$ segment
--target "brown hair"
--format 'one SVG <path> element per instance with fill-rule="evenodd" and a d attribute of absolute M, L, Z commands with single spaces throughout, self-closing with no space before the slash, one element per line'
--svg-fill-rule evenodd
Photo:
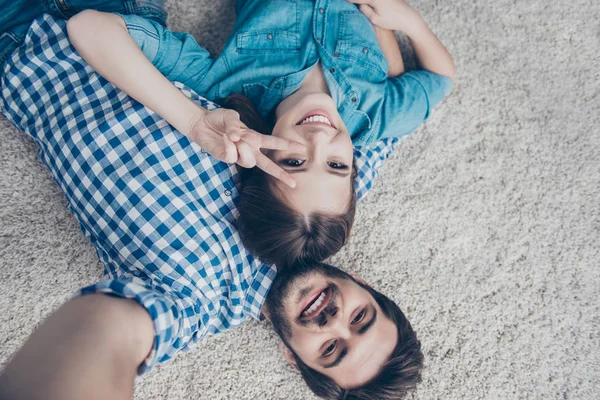
<path fill-rule="evenodd" d="M 241 170 L 241 183 L 240 194 L 237 204 L 239 212 L 237 227 L 246 248 L 263 262 L 277 265 L 281 267 L 300 261 L 308 262 L 321 261 L 336 253 L 347 242 L 355 216 L 356 200 L 355 190 L 356 166 L 353 165 L 351 196 L 347 209 L 344 213 L 337 215 L 316 212 L 305 215 L 292 208 L 282 200 L 270 176 L 258 168 Z M 242 122 L 252 129 L 264 134 L 270 134 L 273 126 L 264 120 L 256 110 L 249 99 L 237 93 L 224 100 L 223 106 L 238 111 Z"/>
<path fill-rule="evenodd" d="M 311 390 L 319 397 L 330 400 L 400 400 L 421 381 L 421 373 L 423 366 L 423 356 L 420 343 L 408 320 L 398 306 L 386 296 L 370 287 L 350 278 L 370 293 L 379 305 L 386 316 L 396 325 L 398 332 L 398 341 L 389 360 L 383 365 L 378 375 L 370 381 L 360 387 L 348 389 L 341 388 L 330 378 L 306 365 L 293 351 L 290 347 L 303 378 Z"/>

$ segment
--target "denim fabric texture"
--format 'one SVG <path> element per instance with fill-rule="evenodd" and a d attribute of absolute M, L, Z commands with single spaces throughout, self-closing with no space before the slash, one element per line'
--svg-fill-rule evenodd
<path fill-rule="evenodd" d="M 423 70 L 411 71 L 392 79 L 387 78 L 388 64 L 377 41 L 373 26 L 355 5 L 344 0 L 246 0 L 237 2 L 238 15 L 232 34 L 220 56 L 213 58 L 188 34 L 174 33 L 154 22 L 135 16 L 123 16 L 134 39 L 157 68 L 170 79 L 183 83 L 209 99 L 217 102 L 234 93 L 241 93 L 250 98 L 264 117 L 269 118 L 278 104 L 299 88 L 308 71 L 320 61 L 331 94 L 356 146 L 367 144 L 383 138 L 400 137 L 412 132 L 429 116 L 430 110 L 448 94 L 451 88 L 451 79 Z"/>
<path fill-rule="evenodd" d="M 82 294 L 101 293 L 133 299 L 143 306 L 152 318 L 155 332 L 153 351 L 137 371 L 141 374 L 147 372 L 157 363 L 166 361 L 205 338 L 236 327 L 253 318 L 257 319 L 276 272 L 275 267 L 261 263 L 245 249 L 235 225 L 238 173 L 236 165 L 219 162 L 153 112 L 127 96 L 91 69 L 72 47 L 67 37 L 66 22 L 46 14 L 33 22 L 23 42 L 9 57 L 0 78 L 0 111 L 7 120 L 34 140 L 41 158 L 64 195 L 84 234 L 90 241 L 104 267 L 104 279 L 81 290 Z M 374 146 L 355 149 L 355 156 L 358 172 L 356 191 L 359 199 L 363 198 L 371 187 L 379 169 L 391 153 L 398 140 L 385 140 Z M 200 106 L 211 110 L 217 106 L 177 82 L 177 87 Z"/>
<path fill-rule="evenodd" d="M 59 18 L 67 19 L 83 10 L 92 9 L 108 12 L 116 12 L 124 14 L 135 14 L 150 19 L 166 27 L 167 12 L 164 7 L 164 0 L 15 0 L 0 0 L 0 67 L 7 57 L 23 40 L 32 21 L 41 15 L 47 13 Z"/>

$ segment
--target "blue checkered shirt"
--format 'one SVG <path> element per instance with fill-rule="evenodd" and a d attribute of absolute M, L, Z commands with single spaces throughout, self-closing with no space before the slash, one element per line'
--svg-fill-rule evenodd
<path fill-rule="evenodd" d="M 236 167 L 217 161 L 155 114 L 117 89 L 92 70 L 81 58 L 68 41 L 65 21 L 44 14 L 33 22 L 24 42 L 3 65 L 0 111 L 13 124 L 32 138 L 38 146 L 40 156 L 64 194 L 86 237 L 90 240 L 105 268 L 105 279 L 80 291 L 84 294 L 103 293 L 134 299 L 144 307 L 153 319 L 155 338 L 152 352 L 137 372 L 143 374 L 158 362 L 163 362 L 208 336 L 237 326 L 251 318 L 258 319 L 265 297 L 276 274 L 275 267 L 263 264 L 249 254 L 243 245 L 235 226 L 238 173 Z M 357 194 L 361 199 L 370 188 L 379 168 L 393 149 L 395 142 L 379 142 L 375 146 L 355 150 L 358 169 Z M 204 108 L 215 109 L 215 105 L 176 82 L 184 93 Z"/>

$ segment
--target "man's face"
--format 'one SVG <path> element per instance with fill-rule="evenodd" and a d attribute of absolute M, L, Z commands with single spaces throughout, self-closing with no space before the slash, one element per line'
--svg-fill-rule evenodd
<path fill-rule="evenodd" d="M 269 294 L 266 305 L 275 329 L 291 349 L 311 368 L 331 378 L 342 388 L 350 388 L 360 386 L 375 377 L 383 365 L 390 357 L 397 343 L 398 338 L 397 327 L 384 314 L 370 293 L 341 271 L 333 267 L 320 266 L 290 269 L 286 269 L 279 274 Z"/>

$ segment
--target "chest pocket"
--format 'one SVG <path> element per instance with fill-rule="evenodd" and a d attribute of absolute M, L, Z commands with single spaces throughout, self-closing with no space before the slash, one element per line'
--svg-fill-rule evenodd
<path fill-rule="evenodd" d="M 343 66 L 345 70 L 354 71 L 358 74 L 365 74 L 364 68 L 371 72 L 361 77 L 364 79 L 386 80 L 387 76 L 388 64 L 383 54 L 377 40 L 372 23 L 358 10 L 356 11 L 345 11 L 340 14 L 340 23 L 338 37 L 335 48 L 334 55 L 337 59 L 337 62 Z"/>
<path fill-rule="evenodd" d="M 236 48 L 238 53 L 245 54 L 260 54 L 282 52 L 300 52 L 300 41 L 298 33 L 286 31 L 263 29 L 263 30 L 239 33 L 237 36 Z"/>
<path fill-rule="evenodd" d="M 259 54 L 291 52 L 300 52 L 299 17 L 297 0 L 262 0 L 253 2 L 250 6 L 254 8 L 250 12 L 250 16 L 240 28 L 236 36 L 236 52 L 242 54 Z"/>

